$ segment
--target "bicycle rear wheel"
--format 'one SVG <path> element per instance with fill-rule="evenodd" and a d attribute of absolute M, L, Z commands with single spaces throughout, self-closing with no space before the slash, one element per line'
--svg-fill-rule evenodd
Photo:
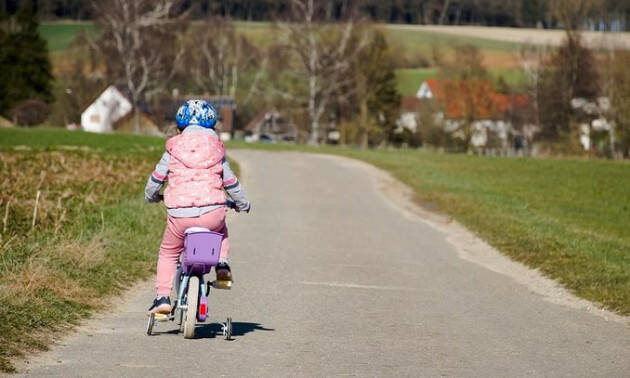
<path fill-rule="evenodd" d="M 189 280 L 187 295 L 187 308 L 184 315 L 184 338 L 189 339 L 194 338 L 195 334 L 195 329 L 197 320 L 198 302 L 199 298 L 200 282 L 198 277 L 192 276 Z"/>
<path fill-rule="evenodd" d="M 180 306 L 179 299 L 179 290 L 183 280 L 182 269 L 178 263 L 178 267 L 173 281 L 173 288 L 171 294 L 171 300 L 173 303 L 173 316 L 176 323 L 179 327 L 178 331 L 181 333 L 183 332 L 183 310 L 178 307 Z"/>

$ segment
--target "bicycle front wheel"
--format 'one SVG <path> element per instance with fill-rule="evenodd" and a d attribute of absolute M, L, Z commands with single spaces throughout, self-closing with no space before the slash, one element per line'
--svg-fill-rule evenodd
<path fill-rule="evenodd" d="M 185 312 L 184 319 L 184 336 L 186 339 L 190 339 L 194 338 L 195 334 L 195 329 L 197 320 L 198 302 L 199 298 L 200 282 L 198 277 L 192 276 L 194 277 L 190 277 L 188 286 L 187 295 L 187 308 Z"/>

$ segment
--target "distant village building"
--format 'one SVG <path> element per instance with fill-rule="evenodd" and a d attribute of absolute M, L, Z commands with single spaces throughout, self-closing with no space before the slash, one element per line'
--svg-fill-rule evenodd
<path fill-rule="evenodd" d="M 397 124 L 399 133 L 404 129 L 415 133 L 422 127 L 421 122 L 422 111 L 430 111 L 437 108 L 431 116 L 436 124 L 441 124 L 445 131 L 452 133 L 456 137 L 464 138 L 462 125 L 470 125 L 471 133 L 471 144 L 475 147 L 480 148 L 488 146 L 490 133 L 499 140 L 502 147 L 507 147 L 513 128 L 508 116 L 510 111 L 527 106 L 529 99 L 526 95 L 508 95 L 496 92 L 490 82 L 485 80 L 449 80 L 426 79 L 420 86 L 415 96 L 404 96 L 401 102 L 401 114 Z M 435 106 L 422 106 L 430 103 Z"/>
<path fill-rule="evenodd" d="M 233 98 L 221 96 L 175 96 L 156 99 L 148 103 L 141 103 L 140 108 L 140 133 L 154 135 L 165 135 L 162 131 L 167 129 L 170 124 L 174 128 L 175 115 L 179 107 L 188 99 L 199 98 L 205 99 L 214 106 L 219 114 L 216 130 L 222 140 L 230 140 L 233 135 L 236 104 Z M 133 105 L 126 95 L 114 85 L 110 85 L 85 107 L 81 116 L 81 127 L 84 131 L 103 133 L 118 131 L 135 132 L 135 121 L 133 117 Z"/>
<path fill-rule="evenodd" d="M 296 141 L 298 136 L 298 131 L 296 126 L 290 123 L 282 116 L 280 112 L 274 109 L 259 113 L 245 128 L 245 140 L 249 142 L 260 141 Z"/>
<path fill-rule="evenodd" d="M 216 127 L 216 130 L 222 140 L 227 141 L 232 139 L 235 127 L 234 123 L 235 119 L 236 102 L 233 97 L 221 96 L 219 97 L 212 97 L 208 98 L 208 102 L 212 104 L 219 113 L 219 121 Z"/>
<path fill-rule="evenodd" d="M 434 98 L 433 90 L 434 90 L 437 82 L 435 79 L 430 79 L 421 83 L 420 87 L 416 95 L 417 99 L 430 99 Z M 431 86 L 435 86 L 432 91 Z"/>
<path fill-rule="evenodd" d="M 422 110 L 422 102 L 419 96 L 403 96 L 401 100 L 401 108 L 400 117 L 397 123 L 397 127 L 396 132 L 401 133 L 405 128 L 413 133 L 417 133 L 420 122 L 420 118 Z"/>
<path fill-rule="evenodd" d="M 104 133 L 110 132 L 114 130 L 114 124 L 132 112 L 133 107 L 130 101 L 114 86 L 110 85 L 92 102 L 85 108 L 81 115 L 81 126 L 84 130 L 89 132 Z"/>
<path fill-rule="evenodd" d="M 594 148 L 592 140 L 592 134 L 596 132 L 604 132 L 608 134 L 609 143 L 615 144 L 614 124 L 605 117 L 610 110 L 611 106 L 610 101 L 608 97 L 600 97 L 593 102 L 583 98 L 576 98 L 572 99 L 571 104 L 572 108 L 578 111 L 580 122 L 580 142 L 584 150 L 588 151 Z"/>

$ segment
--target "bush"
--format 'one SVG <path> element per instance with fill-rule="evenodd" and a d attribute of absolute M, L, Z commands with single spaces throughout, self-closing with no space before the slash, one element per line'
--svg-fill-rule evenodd
<path fill-rule="evenodd" d="M 10 112 L 10 117 L 16 125 L 27 126 L 34 126 L 43 123 L 48 117 L 50 113 L 50 107 L 44 102 L 40 100 L 27 100 L 15 106 Z"/>

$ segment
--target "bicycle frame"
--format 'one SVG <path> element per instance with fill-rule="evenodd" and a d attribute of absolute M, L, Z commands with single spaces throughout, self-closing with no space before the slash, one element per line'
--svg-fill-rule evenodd
<path fill-rule="evenodd" d="M 155 321 L 172 321 L 178 318 L 180 325 L 180 332 L 184 332 L 185 338 L 194 338 L 196 322 L 205 322 L 208 316 L 208 297 L 210 293 L 210 286 L 220 289 L 226 287 L 216 286 L 216 282 L 209 283 L 204 279 L 204 275 L 210 273 L 212 267 L 217 265 L 220 258 L 221 246 L 224 235 L 199 227 L 193 227 L 186 230 L 186 235 L 184 241 L 184 248 L 173 281 L 173 291 L 177 296 L 175 305 L 169 315 L 151 314 L 147 327 L 147 334 L 151 335 Z M 232 319 L 228 317 L 226 323 L 221 323 L 224 336 L 230 341 L 232 332 Z M 234 208 L 234 204 L 229 202 L 226 206 Z M 191 278 L 195 278 L 192 285 Z M 192 294 L 194 299 L 188 297 Z"/>
<path fill-rule="evenodd" d="M 209 295 L 208 285 L 202 275 L 193 275 L 199 278 L 200 284 L 200 294 L 199 292 L 200 305 L 205 304 L 206 308 L 200 311 L 200 309 L 197 309 L 197 317 L 199 321 L 205 321 L 207 314 L 207 298 Z M 186 301 L 184 301 L 185 296 L 188 288 L 188 285 L 191 275 L 179 273 L 178 277 L 181 277 L 181 281 L 178 290 L 177 300 L 177 304 L 176 309 L 183 310 L 188 310 L 188 306 Z"/>

